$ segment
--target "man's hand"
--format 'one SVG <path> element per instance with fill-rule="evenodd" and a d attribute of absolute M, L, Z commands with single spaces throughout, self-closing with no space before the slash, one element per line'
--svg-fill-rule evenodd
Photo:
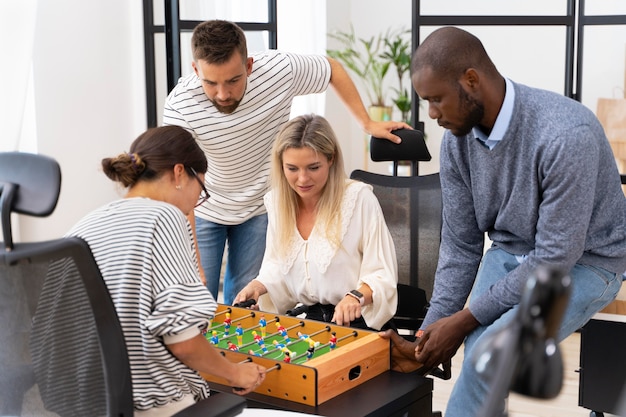
<path fill-rule="evenodd" d="M 410 342 L 393 330 L 387 330 L 378 334 L 385 339 L 390 339 L 392 343 L 391 360 L 392 370 L 407 373 L 415 371 L 423 367 L 416 359 L 416 350 L 418 341 Z"/>
<path fill-rule="evenodd" d="M 450 316 L 441 319 L 427 327 L 419 340 L 417 348 L 416 360 L 422 363 L 428 369 L 433 369 L 441 364 L 450 360 L 455 354 L 467 335 L 479 325 L 478 321 L 474 317 L 469 310 L 465 309 Z"/>
<path fill-rule="evenodd" d="M 364 128 L 367 133 L 375 137 L 380 138 L 384 138 L 389 140 L 395 143 L 400 143 L 401 139 L 400 137 L 391 133 L 391 131 L 404 128 L 407 129 L 413 129 L 409 125 L 403 122 L 387 121 L 376 121 L 370 120 L 368 124 Z"/>

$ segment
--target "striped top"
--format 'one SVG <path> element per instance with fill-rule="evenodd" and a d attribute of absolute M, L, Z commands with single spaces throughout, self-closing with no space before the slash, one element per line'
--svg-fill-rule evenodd
<path fill-rule="evenodd" d="M 252 55 L 254 60 L 252 74 L 248 77 L 245 94 L 237 109 L 231 114 L 220 113 L 208 99 L 202 88 L 201 80 L 194 74 L 182 78 L 169 95 L 165 104 L 163 121 L 165 125 L 178 125 L 192 131 L 208 160 L 208 171 L 205 176 L 206 187 L 210 194 L 209 200 L 195 210 L 195 215 L 212 222 L 228 225 L 240 224 L 255 216 L 265 213 L 263 197 L 269 189 L 270 158 L 273 141 L 281 126 L 288 121 L 294 96 L 324 92 L 329 85 L 331 74 L 330 65 L 326 57 L 319 55 L 298 55 L 273 51 L 263 53 Z"/>
<path fill-rule="evenodd" d="M 164 344 L 184 341 L 198 335 L 209 323 L 217 307 L 215 300 L 199 279 L 198 266 L 190 225 L 183 213 L 173 205 L 144 198 L 130 198 L 111 202 L 87 215 L 68 232 L 68 236 L 76 236 L 85 240 L 89 245 L 115 305 L 127 344 L 132 376 L 134 407 L 140 411 L 181 399 L 184 394 L 191 394 L 199 399 L 208 397 L 208 385 L 197 372 L 187 367 L 169 352 Z"/>

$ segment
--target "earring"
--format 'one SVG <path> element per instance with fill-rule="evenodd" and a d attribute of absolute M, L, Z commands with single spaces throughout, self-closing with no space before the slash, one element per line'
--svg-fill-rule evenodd
<path fill-rule="evenodd" d="M 177 185 L 174 187 L 178 190 L 182 190 L 182 186 L 181 185 Z"/>

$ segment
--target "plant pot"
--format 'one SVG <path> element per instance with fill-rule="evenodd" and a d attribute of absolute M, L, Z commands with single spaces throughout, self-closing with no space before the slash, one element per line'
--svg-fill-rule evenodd
<path fill-rule="evenodd" d="M 371 119 L 375 121 L 387 121 L 391 120 L 392 112 L 392 106 L 371 106 L 368 108 L 368 112 Z"/>

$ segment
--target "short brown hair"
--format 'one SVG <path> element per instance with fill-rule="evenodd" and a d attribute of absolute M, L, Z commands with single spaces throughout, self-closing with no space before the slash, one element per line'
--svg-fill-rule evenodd
<path fill-rule="evenodd" d="M 202 60 L 212 64 L 220 64 L 229 60 L 235 51 L 238 51 L 244 61 L 247 59 L 247 44 L 244 32 L 240 27 L 231 22 L 223 20 L 209 20 L 200 24 L 194 29 L 191 42 L 193 58 L 196 62 Z"/>

